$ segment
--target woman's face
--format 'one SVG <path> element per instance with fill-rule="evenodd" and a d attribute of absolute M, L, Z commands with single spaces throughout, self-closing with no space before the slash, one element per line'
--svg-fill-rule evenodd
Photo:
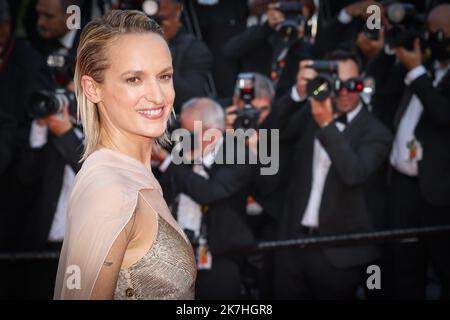
<path fill-rule="evenodd" d="M 109 68 L 105 70 L 104 81 L 99 85 L 101 102 L 99 105 L 102 124 L 119 133 L 126 136 L 138 136 L 146 138 L 157 138 L 165 132 L 172 108 L 175 96 L 172 80 L 173 76 L 172 59 L 168 46 L 162 37 L 156 34 L 148 32 L 144 33 L 128 34 L 119 36 L 108 48 L 108 54 Z"/>

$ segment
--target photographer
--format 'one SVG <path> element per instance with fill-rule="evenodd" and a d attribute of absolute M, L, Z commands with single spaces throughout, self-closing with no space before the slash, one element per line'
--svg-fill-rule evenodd
<path fill-rule="evenodd" d="M 322 57 L 328 52 L 338 49 L 349 50 L 358 38 L 360 33 L 364 28 L 367 16 L 367 8 L 372 5 L 376 5 L 381 8 L 378 2 L 373 0 L 365 0 L 361 1 L 356 1 L 340 10 L 337 16 L 318 32 L 317 40 L 312 50 L 315 57 Z"/>
<path fill-rule="evenodd" d="M 249 27 L 242 33 L 229 40 L 224 47 L 224 56 L 239 63 L 241 72 L 257 72 L 271 78 L 275 85 L 277 98 L 288 91 L 291 83 L 295 81 L 295 77 L 298 70 L 298 61 L 305 59 L 310 57 L 310 45 L 305 39 L 305 22 L 313 15 L 313 7 L 309 1 L 302 1 L 308 5 L 303 5 L 298 1 L 280 1 L 280 2 L 269 4 L 266 12 L 267 20 L 258 25 Z"/>
<path fill-rule="evenodd" d="M 86 22 L 87 16 L 83 10 L 84 0 L 34 0 L 29 2 L 23 23 L 27 32 L 27 36 L 33 47 L 43 55 L 46 59 L 48 55 L 58 52 L 75 56 L 81 30 L 77 29 L 69 29 L 67 24 L 71 15 L 66 12 L 68 7 L 72 5 L 76 5 L 82 9 L 81 23 L 82 25 Z"/>
<path fill-rule="evenodd" d="M 196 38 L 183 27 L 180 20 L 183 8 L 181 1 L 177 0 L 161 0 L 157 17 L 163 29 L 171 51 L 173 59 L 173 66 L 175 71 L 173 80 L 176 96 L 174 106 L 175 111 L 178 115 L 181 110 L 181 105 L 191 98 L 206 95 L 206 89 L 208 73 L 211 69 L 213 60 L 210 52 L 202 40 Z"/>
<path fill-rule="evenodd" d="M 392 77 L 399 82 L 390 82 L 391 87 L 401 99 L 394 100 L 386 105 L 395 109 L 394 121 L 395 137 L 390 157 L 392 167 L 390 179 L 390 228 L 399 228 L 423 227 L 433 225 L 450 225 L 450 72 L 450 4 L 436 6 L 428 15 L 426 38 L 421 41 L 410 36 L 412 45 L 401 43 L 393 48 L 395 56 L 380 55 L 373 69 L 389 68 L 393 61 L 400 61 L 391 69 Z M 428 263 L 430 259 L 441 286 L 441 298 L 450 298 L 450 236 L 425 239 L 421 242 L 394 244 L 393 251 L 395 297 L 411 299 L 423 299 L 425 295 L 426 278 Z M 427 46 L 432 53 L 427 61 L 426 56 L 422 51 L 423 46 Z M 406 29 L 413 32 L 418 30 Z"/>
<path fill-rule="evenodd" d="M 3 136 L 9 141 L 9 157 L 8 166 L 3 169 L 0 175 L 0 198 L 2 205 L 2 212 L 7 221 L 3 220 L 4 231 L 0 246 L 6 250 L 12 250 L 17 243 L 17 236 L 18 226 L 22 212 L 27 212 L 26 208 L 30 201 L 30 193 L 24 192 L 23 186 L 19 182 L 17 178 L 17 169 L 20 148 L 28 144 L 29 119 L 28 114 L 28 98 L 31 92 L 42 89 L 49 89 L 52 85 L 51 76 L 42 58 L 24 39 L 17 38 L 13 33 L 12 19 L 9 12 L 7 0 L 0 0 L 0 112 L 5 114 L 5 118 L 11 118 L 15 125 Z"/>
<path fill-rule="evenodd" d="M 354 54 L 337 50 L 328 57 L 331 61 L 321 63 L 327 65 L 326 70 L 333 70 L 334 74 L 317 76 L 317 72 L 313 69 L 319 62 L 305 61 L 301 62 L 296 84 L 289 94 L 280 99 L 269 114 L 268 119 L 274 128 L 280 128 L 282 142 L 291 144 L 293 151 L 290 168 L 290 182 L 286 193 L 284 213 L 280 222 L 280 238 L 285 239 L 369 231 L 373 229 L 369 207 L 366 201 L 366 188 L 370 180 L 378 171 L 387 158 L 391 139 L 389 131 L 367 111 L 360 98 L 358 88 L 352 85 L 360 75 L 359 62 Z M 364 265 L 374 260 L 378 256 L 376 247 L 368 246 L 357 246 L 353 247 L 328 248 L 313 250 L 294 249 L 276 252 L 275 279 L 276 298 L 315 299 L 352 299 L 360 282 Z M 333 82 L 328 83 L 328 92 L 320 91 L 325 87 L 322 82 L 316 88 L 317 80 L 327 78 L 339 81 L 339 87 Z"/>
<path fill-rule="evenodd" d="M 270 113 L 275 95 L 275 91 L 270 79 L 258 73 L 241 73 L 238 77 L 233 98 L 233 105 L 226 108 L 226 126 L 228 130 L 239 129 L 256 129 L 255 133 L 248 139 L 249 148 L 257 155 L 259 143 L 264 143 L 269 148 L 272 144 L 270 140 L 273 137 L 269 134 L 266 141 L 258 142 L 258 135 L 259 129 L 267 129 L 266 119 Z M 256 238 L 260 241 L 276 240 L 276 229 L 282 207 L 286 183 L 287 159 L 289 150 L 283 146 L 278 146 L 279 153 L 274 155 L 275 151 L 269 150 L 268 154 L 279 158 L 278 172 L 273 175 L 265 175 L 255 169 L 249 189 L 250 196 L 247 200 L 247 219 Z M 255 255 L 249 258 L 249 277 L 258 288 L 259 298 L 266 299 L 273 298 L 273 252 L 267 252 L 261 255 Z M 244 83 L 252 78 L 251 84 Z"/>
<path fill-rule="evenodd" d="M 193 98 L 183 105 L 180 119 L 182 129 L 187 130 L 194 141 L 194 146 L 189 150 L 183 150 L 183 157 L 194 165 L 173 163 L 172 158 L 160 150 L 158 158 L 165 160 L 159 169 L 164 172 L 161 178 L 161 185 L 164 191 L 164 195 L 179 223 L 190 236 L 196 251 L 198 268 L 196 290 L 196 298 L 201 300 L 208 299 L 236 299 L 241 298 L 243 256 L 236 250 L 253 246 L 256 242 L 245 220 L 245 212 L 247 189 L 251 180 L 253 169 L 249 164 L 238 164 L 240 145 L 233 145 L 233 163 L 228 163 L 227 150 L 231 138 L 224 134 L 225 125 L 223 109 L 215 102 L 207 98 Z M 196 129 L 197 124 L 201 124 L 201 130 Z"/>

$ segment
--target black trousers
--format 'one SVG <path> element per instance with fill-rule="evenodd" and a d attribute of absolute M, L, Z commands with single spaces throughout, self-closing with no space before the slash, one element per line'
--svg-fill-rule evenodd
<path fill-rule="evenodd" d="M 196 300 L 229 300 L 242 298 L 242 288 L 240 264 L 235 259 L 226 257 L 217 257 L 213 256 L 212 261 L 212 268 L 208 270 L 198 270 L 196 285 Z"/>
<path fill-rule="evenodd" d="M 331 262 L 321 249 L 306 249 L 294 248 L 294 249 L 275 251 L 275 273 L 274 278 L 275 298 L 288 300 L 299 299 L 337 300 L 344 299 L 350 300 L 356 298 L 356 291 L 362 279 L 364 267 L 361 265 L 343 268 L 339 268 L 332 264 Z"/>
<path fill-rule="evenodd" d="M 393 283 L 393 292 L 394 298 L 403 299 L 424 299 L 425 295 L 427 268 L 430 262 L 439 280 L 441 288 L 441 298 L 450 299 L 450 234 L 441 236 L 424 238 L 417 242 L 400 242 L 393 244 L 391 248 Z M 390 224 L 392 228 L 406 228 L 423 227 L 437 225 L 450 225 L 450 207 L 442 207 L 434 206 L 424 199 L 421 192 L 418 179 L 404 175 L 393 169 L 388 202 Z"/>

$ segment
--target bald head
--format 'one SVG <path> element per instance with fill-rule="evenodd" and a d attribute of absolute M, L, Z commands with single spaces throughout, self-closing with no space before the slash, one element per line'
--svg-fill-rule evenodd
<path fill-rule="evenodd" d="M 428 27 L 431 32 L 435 32 L 439 30 L 443 30 L 446 37 L 450 37 L 450 4 L 441 4 L 432 9 L 428 16 Z"/>
<path fill-rule="evenodd" d="M 185 103 L 182 107 L 180 119 L 184 128 L 185 125 L 190 126 L 186 123 L 191 123 L 195 121 L 202 121 L 202 126 L 206 129 L 213 128 L 222 130 L 225 127 L 224 112 L 221 106 L 213 100 L 209 98 L 193 98 Z"/>

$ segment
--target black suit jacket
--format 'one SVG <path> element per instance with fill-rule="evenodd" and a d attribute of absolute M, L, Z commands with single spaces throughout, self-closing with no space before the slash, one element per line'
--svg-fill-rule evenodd
<path fill-rule="evenodd" d="M 182 104 L 191 98 L 206 95 L 206 87 L 208 78 L 208 74 L 211 70 L 212 62 L 212 57 L 210 52 L 204 43 L 182 28 L 173 39 L 169 40 L 169 46 L 173 57 L 174 77 L 174 86 L 176 94 L 174 106 L 175 111 L 179 114 Z"/>
<path fill-rule="evenodd" d="M 224 56 L 240 64 L 240 72 L 258 72 L 271 78 L 272 64 L 285 47 L 281 34 L 271 28 L 266 23 L 262 25 L 254 26 L 248 28 L 240 34 L 230 39 L 224 46 Z M 279 97 L 285 94 L 292 86 L 295 82 L 299 66 L 300 61 L 311 57 L 310 51 L 311 47 L 306 41 L 298 40 L 291 43 L 285 59 L 285 66 L 280 75 L 276 88 L 276 96 Z"/>
<path fill-rule="evenodd" d="M 19 167 L 19 179 L 24 186 L 30 186 L 36 193 L 35 203 L 30 214 L 26 216 L 23 222 L 23 234 L 21 247 L 28 249 L 42 249 L 45 247 L 56 210 L 63 181 L 65 165 L 70 165 L 76 174 L 81 167 L 80 159 L 81 159 L 83 148 L 82 142 L 72 129 L 61 136 L 57 137 L 49 134 L 47 143 L 41 148 L 33 148 L 27 147 L 22 151 Z"/>
<path fill-rule="evenodd" d="M 291 179 L 286 196 L 284 213 L 280 223 L 280 238 L 287 239 L 298 237 L 300 226 L 308 201 L 311 189 L 314 146 L 316 137 L 327 152 L 332 162 L 328 173 L 323 191 L 319 213 L 319 234 L 324 235 L 330 235 L 370 231 L 374 228 L 365 195 L 367 184 L 371 177 L 376 174 L 388 156 L 391 143 L 391 136 L 388 130 L 364 108 L 358 114 L 347 126 L 344 131 L 340 132 L 334 122 L 321 130 L 311 115 L 309 103 L 296 103 L 288 96 L 284 96 L 271 111 L 272 125 L 277 125 L 281 130 L 282 139 L 292 145 L 293 151 L 293 156 L 291 164 Z M 341 267 L 367 263 L 377 256 L 376 248 L 370 247 L 345 247 L 324 249 L 325 253 L 336 266 Z"/>
<path fill-rule="evenodd" d="M 425 74 L 413 81 L 409 87 L 410 92 L 417 95 L 422 104 L 424 109 L 415 131 L 416 138 L 422 143 L 423 149 L 423 159 L 419 163 L 419 182 L 423 196 L 431 203 L 438 206 L 450 206 L 450 72 L 447 73 L 435 89 L 432 85 L 432 79 L 426 74 Z M 405 109 L 400 105 L 400 113 Z"/>
<path fill-rule="evenodd" d="M 184 193 L 200 204 L 208 207 L 206 218 L 208 245 L 213 255 L 232 255 L 238 253 L 240 249 L 252 247 L 256 244 L 252 233 L 246 221 L 246 207 L 247 189 L 250 184 L 253 175 L 254 167 L 246 164 L 220 164 L 214 163 L 209 171 L 209 180 L 193 172 L 191 166 L 171 164 L 160 179 L 166 201 L 172 205 L 177 194 Z"/>
<path fill-rule="evenodd" d="M 395 56 L 387 56 L 383 51 L 373 62 L 369 70 L 376 80 L 377 88 L 382 91 L 376 94 L 374 109 L 386 123 L 390 124 L 394 131 L 397 131 L 401 119 L 407 108 L 414 93 L 418 97 L 423 106 L 423 111 L 415 130 L 415 136 L 421 142 L 423 149 L 423 158 L 419 163 L 419 173 L 418 178 L 423 197 L 432 204 L 438 206 L 450 206 L 450 72 L 447 72 L 436 88 L 432 85 L 432 78 L 427 74 L 422 75 L 406 87 L 403 81 L 407 71 L 403 66 L 395 62 Z"/>

